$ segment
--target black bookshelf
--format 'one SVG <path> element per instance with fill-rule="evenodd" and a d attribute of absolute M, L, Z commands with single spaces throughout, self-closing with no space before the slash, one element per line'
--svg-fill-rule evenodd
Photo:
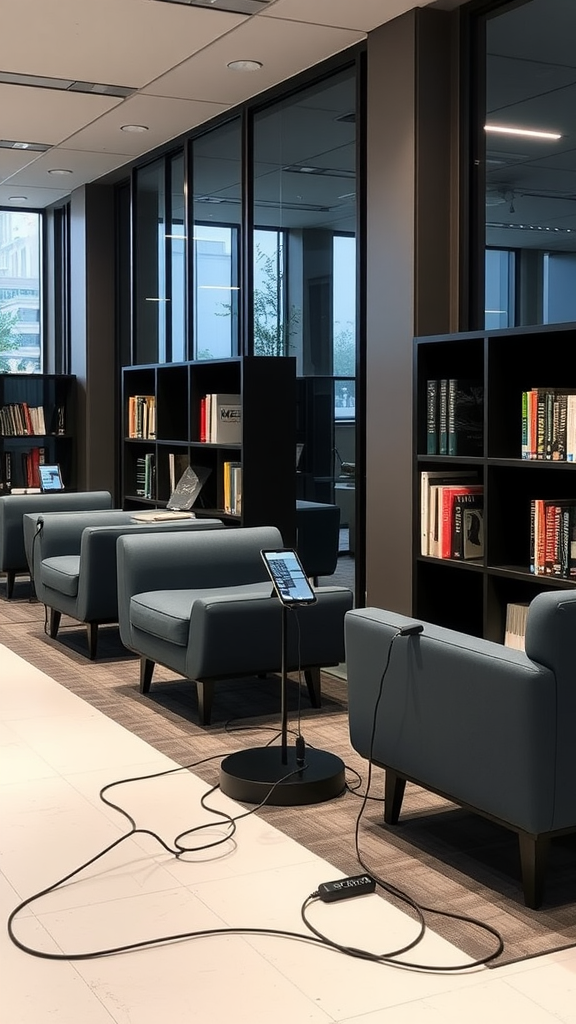
<path fill-rule="evenodd" d="M 122 448 L 122 479 L 124 508 L 131 509 L 165 506 L 170 496 L 169 455 L 177 456 L 178 466 L 187 465 L 210 471 L 194 508 L 196 514 L 221 518 L 229 524 L 243 526 L 276 525 L 281 531 L 285 544 L 292 545 L 295 539 L 296 475 L 296 366 L 294 357 L 263 357 L 245 356 L 219 360 L 192 361 L 172 364 L 153 364 L 124 367 L 122 373 L 122 393 L 124 424 Z M 210 443 L 200 439 L 201 399 L 208 394 L 239 394 L 241 401 L 242 439 L 237 443 Z M 129 398 L 137 395 L 152 395 L 155 403 L 155 437 L 129 438 Z M 224 506 L 224 462 L 239 461 L 242 472 L 242 502 L 240 515 L 227 512 Z M 147 497 L 137 493 L 137 469 L 147 454 L 155 466 L 152 491 Z"/>
<path fill-rule="evenodd" d="M 27 466 L 33 455 L 35 462 L 42 461 L 48 464 L 59 464 L 66 489 L 73 490 L 76 485 L 76 461 L 75 442 L 76 420 L 76 377 L 72 375 L 28 373 L 0 373 L 0 483 L 4 493 L 10 485 L 14 490 L 39 485 L 39 481 L 32 481 L 28 476 Z M 28 418 L 24 411 L 27 406 L 29 413 Z"/>
<path fill-rule="evenodd" d="M 414 432 L 415 441 L 414 494 L 413 614 L 417 617 L 503 643 L 508 602 L 529 602 L 537 593 L 559 587 L 575 587 L 573 580 L 554 575 L 536 575 L 530 571 L 530 508 L 532 498 L 576 501 L 576 463 L 522 458 L 522 392 L 535 388 L 576 389 L 576 323 L 562 324 L 416 338 L 414 344 L 415 368 Z M 422 471 L 450 472 L 459 469 L 473 471 L 484 487 L 484 549 L 482 557 L 472 561 L 424 556 L 421 551 L 420 490 Z M 483 389 L 482 434 L 479 453 L 473 456 L 428 453 L 428 381 L 454 378 L 479 381 Z"/>

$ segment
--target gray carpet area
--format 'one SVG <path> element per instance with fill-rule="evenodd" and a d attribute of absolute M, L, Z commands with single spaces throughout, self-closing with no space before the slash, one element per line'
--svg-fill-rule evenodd
<path fill-rule="evenodd" d="M 552 842 L 545 904 L 536 912 L 524 907 L 520 886 L 517 840 L 511 832 L 408 784 L 400 825 L 385 827 L 382 816 L 383 772 L 374 769 L 370 798 L 360 821 L 359 839 L 363 860 L 374 873 L 421 904 L 485 921 L 501 933 L 506 947 L 494 966 L 576 944 L 576 835 Z M 29 583 L 18 579 L 13 600 L 6 601 L 0 580 L 0 642 L 178 763 L 187 765 L 208 757 L 268 743 L 277 735 L 280 715 L 280 678 L 229 680 L 216 685 L 212 726 L 202 729 L 198 724 L 195 685 L 158 666 L 149 695 L 141 696 L 138 689 L 138 661 L 122 647 L 116 626 L 100 627 L 98 660 L 91 662 L 86 657 L 86 629 L 63 616 L 59 640 L 53 641 L 45 633 L 44 607 L 29 600 Z M 325 673 L 323 677 L 323 708 L 310 709 L 305 685 L 300 700 L 302 731 L 307 744 L 339 755 L 347 767 L 347 789 L 341 797 L 305 807 L 264 807 L 257 812 L 270 823 L 348 875 L 362 871 L 355 852 L 355 832 L 368 766 L 350 747 L 347 726 L 347 680 Z M 429 926 L 474 958 L 486 955 L 492 948 L 487 938 L 470 924 L 430 914 Z M 299 689 L 295 677 L 289 678 L 288 703 L 291 727 L 297 722 Z M 211 784 L 217 782 L 219 759 L 194 768 L 195 773 Z"/>

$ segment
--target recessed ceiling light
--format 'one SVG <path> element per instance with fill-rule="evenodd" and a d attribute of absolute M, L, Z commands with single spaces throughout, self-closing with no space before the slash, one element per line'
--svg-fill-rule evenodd
<path fill-rule="evenodd" d="M 263 66 L 262 62 L 249 59 L 242 59 L 229 62 L 227 66 L 230 70 L 251 72 L 260 70 Z"/>
<path fill-rule="evenodd" d="M 60 168 L 54 168 L 48 170 L 48 174 L 59 175 L 68 175 L 73 173 L 72 169 Z"/>
<path fill-rule="evenodd" d="M 9 202 L 18 202 L 18 203 L 27 201 L 27 197 L 23 196 L 10 196 L 8 199 Z"/>
<path fill-rule="evenodd" d="M 549 140 L 558 140 L 562 137 L 560 134 L 537 130 L 526 129 L 522 128 L 509 126 L 491 125 L 486 124 L 485 131 L 489 132 L 513 135 L 534 138 Z"/>
<path fill-rule="evenodd" d="M 131 124 L 121 126 L 121 130 L 125 132 L 134 133 L 141 133 L 145 132 L 149 130 L 148 126 Z"/>

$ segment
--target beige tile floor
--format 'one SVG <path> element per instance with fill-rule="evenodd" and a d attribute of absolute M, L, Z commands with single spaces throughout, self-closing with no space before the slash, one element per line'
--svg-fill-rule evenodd
<path fill-rule="evenodd" d="M 71 954 L 200 930 L 218 932 L 99 959 L 53 961 L 34 957 L 12 945 L 4 926 L 1 939 L 0 1024 L 156 1024 L 194 1020 L 203 1024 L 331 1024 L 468 1024 L 520 1020 L 525 1024 L 576 1024 L 576 949 L 493 970 L 478 968 L 460 973 L 414 971 L 352 959 L 318 944 L 269 934 L 225 933 L 226 928 L 260 928 L 304 932 L 299 907 L 320 882 L 338 877 L 341 873 L 254 815 L 239 821 L 235 836 L 219 846 L 176 858 L 149 835 L 130 836 L 72 882 L 25 908 L 14 926 L 19 940 L 38 950 Z M 98 799 L 99 789 L 110 781 L 174 768 L 174 763 L 0 645 L 0 746 L 1 758 L 0 900 L 3 920 L 20 901 L 52 884 L 128 832 L 128 821 Z M 141 828 L 157 831 L 170 847 L 179 831 L 207 822 L 201 843 L 224 836 L 223 826 L 199 804 L 206 785 L 188 771 L 117 787 L 109 796 L 123 805 Z M 412 921 L 375 895 L 335 905 L 314 904 L 309 913 L 315 924 L 336 940 L 380 952 L 402 944 L 414 934 Z M 464 962 L 463 955 L 430 932 L 416 954 L 419 961 L 445 966 Z M 242 809 L 217 792 L 208 802 L 233 813 Z"/>

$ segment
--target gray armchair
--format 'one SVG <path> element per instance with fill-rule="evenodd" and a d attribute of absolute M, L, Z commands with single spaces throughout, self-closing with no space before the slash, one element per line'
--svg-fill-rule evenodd
<path fill-rule="evenodd" d="M 234 528 L 220 533 L 169 534 L 155 538 L 134 534 L 118 538 L 118 603 L 120 634 L 124 645 L 141 656 L 140 692 L 149 692 L 155 662 L 167 667 L 181 676 L 196 681 L 201 725 L 209 725 L 215 681 L 227 678 L 280 672 L 281 668 L 282 638 L 282 612 L 260 554 L 261 549 L 282 546 L 282 537 L 275 527 Z M 303 669 L 313 707 L 321 703 L 320 668 L 340 663 L 344 657 L 344 615 L 353 604 L 353 594 L 343 587 L 321 587 L 316 590 L 317 602 L 287 616 L 287 671 Z"/>
<path fill-rule="evenodd" d="M 29 565 L 25 548 L 23 529 L 23 516 L 27 514 L 55 511 L 110 509 L 112 504 L 111 494 L 107 491 L 87 491 L 74 493 L 7 495 L 0 496 L 0 572 L 6 573 L 6 596 L 11 599 L 16 575 L 29 573 Z"/>
<path fill-rule="evenodd" d="M 37 597 L 50 610 L 49 635 L 56 639 L 62 613 L 87 624 L 89 659 L 96 658 L 98 624 L 118 622 L 117 572 L 116 567 L 116 541 L 123 534 L 154 534 L 153 544 L 157 535 L 166 532 L 182 532 L 224 529 L 220 520 L 198 519 L 136 523 L 129 512 L 111 510 L 107 512 L 50 513 L 26 517 L 25 532 L 34 531 L 34 537 L 31 543 L 34 581 Z"/>
<path fill-rule="evenodd" d="M 425 622 L 422 634 L 395 638 L 388 668 L 382 683 L 388 648 L 396 631 L 414 622 L 398 614 L 373 608 L 354 610 L 347 615 L 345 627 L 349 701 L 349 723 L 352 746 L 363 756 L 368 757 L 374 727 L 373 762 L 385 768 L 384 818 L 388 824 L 397 824 L 407 779 L 518 832 L 525 903 L 535 909 L 542 901 L 547 848 L 551 837 L 576 830 L 576 591 L 560 590 L 538 594 L 530 604 L 525 639 L 526 653 Z M 375 725 L 375 707 L 381 689 Z"/>

